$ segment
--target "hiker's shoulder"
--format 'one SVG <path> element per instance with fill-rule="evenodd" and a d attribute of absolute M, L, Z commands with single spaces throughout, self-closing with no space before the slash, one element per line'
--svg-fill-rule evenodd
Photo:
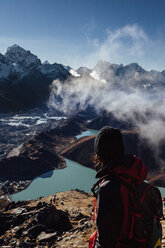
<path fill-rule="evenodd" d="M 113 194 L 116 193 L 120 194 L 120 183 L 116 180 L 106 179 L 108 180 L 106 180 L 103 182 L 101 184 L 99 188 L 99 192 L 102 193 L 112 194 L 113 192 Z"/>
<path fill-rule="evenodd" d="M 111 179 L 108 175 L 107 178 L 100 183 L 100 188 L 108 188 L 120 186 L 120 184 L 119 180 L 115 179 L 117 180 L 113 179 Z"/>

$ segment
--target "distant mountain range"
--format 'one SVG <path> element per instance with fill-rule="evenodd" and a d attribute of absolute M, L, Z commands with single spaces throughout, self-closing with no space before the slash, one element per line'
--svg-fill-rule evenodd
<path fill-rule="evenodd" d="M 13 45 L 7 49 L 5 55 L 0 54 L 0 112 L 7 112 L 23 110 L 27 110 L 36 107 L 45 107 L 50 95 L 50 86 L 53 80 L 58 79 L 63 82 L 68 78 L 85 78 L 87 81 L 89 77 L 98 82 L 111 84 L 114 89 L 119 87 L 123 90 L 131 88 L 139 88 L 145 91 L 153 90 L 155 86 L 164 88 L 165 82 L 165 70 L 161 72 L 152 70 L 150 71 L 146 71 L 136 63 L 133 63 L 126 66 L 111 63 L 104 61 L 99 61 L 93 69 L 90 69 L 86 67 L 81 67 L 76 70 L 72 69 L 70 66 L 66 66 L 56 63 L 51 64 L 46 60 L 43 64 L 37 56 L 17 45 Z"/>
<path fill-rule="evenodd" d="M 141 89 L 146 91 L 150 90 L 154 90 L 155 86 L 156 88 L 163 87 L 164 89 L 165 83 L 165 70 L 161 71 L 162 72 L 154 70 L 148 71 L 145 70 L 140 66 L 136 63 L 132 63 L 128 65 L 124 66 L 123 64 L 112 64 L 109 62 L 103 61 L 99 61 L 93 69 L 90 69 L 86 67 L 81 67 L 75 71 L 78 75 L 82 77 L 83 76 L 88 75 L 97 80 L 103 83 L 106 83 L 111 84 L 111 89 L 117 89 L 129 91 L 131 89 Z M 69 72 L 72 73 L 71 69 Z"/>

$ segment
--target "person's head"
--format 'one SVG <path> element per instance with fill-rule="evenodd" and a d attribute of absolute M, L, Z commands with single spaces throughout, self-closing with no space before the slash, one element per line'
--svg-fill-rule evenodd
<path fill-rule="evenodd" d="M 107 126 L 105 126 L 100 130 L 95 139 L 94 146 L 94 150 L 96 154 L 97 159 L 101 162 L 103 166 L 114 161 L 115 160 L 121 159 L 123 157 L 124 149 L 123 141 L 121 132 L 120 131 L 120 130 Z"/>

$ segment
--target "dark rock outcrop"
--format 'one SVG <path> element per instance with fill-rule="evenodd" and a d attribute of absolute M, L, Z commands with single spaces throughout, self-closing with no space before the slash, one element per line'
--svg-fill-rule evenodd
<path fill-rule="evenodd" d="M 62 155 L 67 158 L 77 162 L 85 166 L 92 168 L 94 168 L 94 164 L 92 161 L 92 156 L 94 153 L 94 147 L 93 149 L 94 143 L 94 136 L 86 136 L 88 137 L 84 137 L 74 142 L 75 143 L 64 150 L 62 151 Z"/>
<path fill-rule="evenodd" d="M 85 128 L 84 128 L 86 120 L 86 116 L 79 114 L 72 116 L 67 118 L 63 123 L 54 129 L 49 131 L 51 135 L 68 136 L 74 136 L 80 133 L 82 131 L 87 129 Z"/>
<path fill-rule="evenodd" d="M 58 155 L 55 149 L 53 149 L 53 146 L 55 146 L 55 139 L 52 138 L 47 132 L 43 132 L 26 143 L 20 148 L 20 153 L 16 156 L 12 156 L 1 160 L 0 163 L 0 173 L 1 177 L 6 179 L 7 180 L 25 180 L 32 179 L 36 176 L 38 176 L 45 172 L 52 170 L 59 167 L 60 166 L 58 165 L 63 163 L 63 159 Z"/>
<path fill-rule="evenodd" d="M 15 80 L 10 80 L 4 84 L 0 86 L 0 112 L 7 112 L 23 110 L 27 110 L 31 108 L 38 107 L 43 105 L 43 107 L 45 103 L 48 99 L 49 95 L 49 85 L 51 84 L 52 80 L 48 78 L 40 72 L 37 70 L 32 69 L 29 73 Z"/>
<path fill-rule="evenodd" d="M 0 108 L 0 112 L 9 112 L 14 111 L 27 110 L 36 107 L 41 107 L 45 108 L 46 104 L 50 94 L 50 86 L 53 80 L 58 79 L 64 81 L 71 74 L 60 64 L 55 63 L 53 64 L 42 64 L 35 54 L 34 56 L 30 51 L 27 51 L 17 45 L 13 45 L 12 47 L 9 47 L 5 55 L 0 54 Z"/>
<path fill-rule="evenodd" d="M 119 120 L 119 119 L 115 117 L 113 113 L 109 113 L 105 111 L 103 111 L 94 119 L 89 123 L 87 124 L 87 128 L 92 129 L 98 130 L 105 126 L 113 126 L 111 127 L 117 128 L 122 130 L 131 129 L 133 128 L 133 125 L 130 119 L 129 121 Z"/>
<path fill-rule="evenodd" d="M 10 245 L 14 244 L 14 241 L 25 242 L 27 241 L 29 243 L 29 247 L 34 247 L 36 241 L 39 243 L 50 243 L 55 240 L 57 236 L 61 235 L 61 233 L 68 231 L 72 229 L 72 225 L 69 219 L 69 215 L 67 211 L 64 211 L 56 208 L 56 206 L 48 203 L 44 201 L 37 201 L 37 205 L 31 201 L 24 201 L 13 204 L 12 208 L 8 207 L 4 211 L 0 213 L 0 234 L 1 232 L 0 241 L 0 245 Z M 23 247 L 15 243 L 15 246 L 9 246 L 12 247 Z M 6 234 L 11 232 L 11 235 Z"/>

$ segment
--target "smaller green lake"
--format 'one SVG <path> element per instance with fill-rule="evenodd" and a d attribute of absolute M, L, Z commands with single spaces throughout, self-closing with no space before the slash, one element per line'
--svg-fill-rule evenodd
<path fill-rule="evenodd" d="M 81 134 L 76 136 L 77 139 L 81 138 L 85 136 L 89 136 L 96 135 L 98 132 L 98 130 L 95 130 L 91 129 L 86 131 L 85 131 L 81 133 Z"/>

